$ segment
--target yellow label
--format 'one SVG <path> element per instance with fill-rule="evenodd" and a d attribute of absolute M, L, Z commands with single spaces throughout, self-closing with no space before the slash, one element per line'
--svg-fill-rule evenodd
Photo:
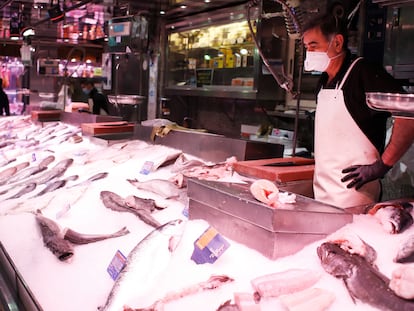
<path fill-rule="evenodd" d="M 199 249 L 204 249 L 217 234 L 218 233 L 215 228 L 210 227 L 204 232 L 202 236 L 197 240 L 196 244 Z"/>

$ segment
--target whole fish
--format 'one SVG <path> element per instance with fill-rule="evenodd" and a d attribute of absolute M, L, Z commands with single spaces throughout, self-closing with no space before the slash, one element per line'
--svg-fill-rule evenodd
<path fill-rule="evenodd" d="M 142 204 L 137 203 L 139 198 L 128 198 L 128 200 L 123 199 L 122 197 L 115 193 L 110 191 L 101 191 L 100 197 L 104 205 L 108 208 L 118 212 L 129 212 L 134 214 L 139 217 L 142 221 L 151 226 L 155 228 L 159 227 L 161 224 L 151 215 L 151 211 L 153 211 L 155 205 L 153 200 L 149 199 L 141 199 Z"/>
<path fill-rule="evenodd" d="M 16 173 L 17 169 L 16 167 L 10 167 L 0 172 L 0 181 L 5 180 Z"/>
<path fill-rule="evenodd" d="M 25 168 L 29 166 L 31 164 L 27 161 L 26 161 L 15 165 L 14 167 L 16 167 L 16 172 L 18 172 Z"/>
<path fill-rule="evenodd" d="M 100 193 L 100 197 L 102 201 L 105 206 L 106 207 L 115 211 L 122 212 L 128 211 L 126 209 L 125 201 L 122 197 L 115 193 L 110 191 L 101 191 Z"/>
<path fill-rule="evenodd" d="M 22 181 L 27 178 L 37 174 L 47 169 L 47 166 L 40 166 L 36 165 L 36 166 L 29 167 L 21 171 L 17 174 L 16 174 L 7 180 L 7 184 L 9 184 L 17 182 Z"/>
<path fill-rule="evenodd" d="M 141 182 L 136 179 L 132 180 L 131 179 L 127 179 L 132 185 L 139 189 L 149 191 L 158 195 L 166 199 L 175 198 L 179 198 L 185 191 L 179 188 L 172 182 L 167 180 L 159 179 L 153 179 L 146 181 Z"/>
<path fill-rule="evenodd" d="M 69 188 L 77 186 L 80 186 L 87 185 L 94 181 L 102 179 L 107 177 L 108 173 L 106 172 L 100 172 L 88 178 L 88 179 L 71 186 Z"/>
<path fill-rule="evenodd" d="M 107 239 L 119 237 L 128 234 L 129 230 L 125 227 L 111 234 L 86 234 L 77 232 L 69 228 L 62 229 L 55 221 L 42 215 L 40 210 L 36 210 L 36 219 L 41 229 L 43 240 L 46 246 L 62 261 L 69 259 L 74 253 L 73 247 L 71 243 L 76 244 L 86 244 L 101 241 Z"/>
<path fill-rule="evenodd" d="M 116 280 L 101 311 L 118 311 L 123 310 L 123 305 L 130 305 L 134 304 L 134 299 L 140 297 L 150 290 L 151 286 L 155 286 L 159 279 L 167 268 L 173 253 L 181 239 L 184 227 L 184 221 L 177 219 L 169 222 L 153 230 L 134 247 L 127 257 L 127 263 Z"/>
<path fill-rule="evenodd" d="M 36 220 L 40 228 L 43 240 L 46 247 L 50 249 L 55 256 L 61 261 L 65 261 L 69 259 L 73 256 L 74 252 L 73 246 L 69 241 L 65 240 L 63 236 L 62 231 L 58 224 L 52 220 L 48 218 L 43 216 L 41 212 L 38 210 L 35 215 L 36 215 Z"/>
<path fill-rule="evenodd" d="M 231 300 L 228 300 L 222 304 L 218 307 L 216 311 L 241 311 L 237 304 L 233 303 L 231 303 Z"/>
<path fill-rule="evenodd" d="M 13 162 L 17 160 L 15 158 L 11 159 L 7 159 L 5 158 L 1 160 L 0 163 L 0 167 L 2 167 L 8 165 L 8 164 Z"/>
<path fill-rule="evenodd" d="M 86 244 L 101 241 L 107 239 L 123 236 L 129 233 L 129 230 L 125 227 L 124 227 L 119 230 L 113 233 L 109 234 L 86 234 L 77 232 L 69 228 L 65 228 L 63 231 L 64 233 L 64 239 L 69 241 L 74 244 Z"/>
<path fill-rule="evenodd" d="M 155 206 L 155 201 L 152 199 L 146 199 L 142 198 L 132 195 L 128 196 L 124 199 L 124 201 L 126 206 L 133 209 L 143 209 L 149 211 L 147 212 L 152 212 L 155 210 L 156 204 Z"/>
<path fill-rule="evenodd" d="M 15 194 L 7 199 L 14 199 L 19 198 L 27 193 L 29 193 L 33 191 L 36 188 L 37 184 L 35 183 L 31 183 L 26 185 L 24 187 Z"/>
<path fill-rule="evenodd" d="M 7 181 L 8 184 L 23 180 L 27 178 L 43 171 L 46 170 L 49 164 L 54 161 L 55 157 L 52 155 L 50 155 L 40 161 L 37 165 L 25 168 L 17 173 Z"/>
<path fill-rule="evenodd" d="M 180 290 L 171 292 L 166 294 L 163 298 L 157 301 L 153 305 L 149 306 L 151 307 L 134 309 L 129 307 L 124 307 L 124 311 L 160 311 L 164 310 L 164 306 L 168 303 L 182 298 L 191 295 L 196 294 L 200 292 L 214 290 L 222 286 L 223 285 L 235 281 L 226 275 L 212 275 L 207 281 L 201 282 L 184 288 Z"/>
<path fill-rule="evenodd" d="M 26 184 L 31 182 L 35 182 L 39 185 L 50 181 L 55 178 L 63 175 L 69 166 L 73 163 L 73 159 L 72 158 L 68 158 L 60 161 L 54 167 L 40 175 L 37 176 L 29 180 L 22 182 Z"/>
<path fill-rule="evenodd" d="M 395 262 L 401 263 L 414 262 L 414 234 L 409 236 L 407 240 L 403 243 L 401 245 L 394 259 Z"/>
<path fill-rule="evenodd" d="M 66 184 L 66 180 L 55 180 L 57 181 L 53 181 L 48 184 L 47 185 L 44 189 L 37 193 L 34 197 L 38 197 L 43 195 L 46 193 L 51 192 L 57 189 L 61 188 Z"/>
<path fill-rule="evenodd" d="M 411 214 L 412 206 L 410 203 L 406 202 L 403 204 L 397 204 L 389 205 L 391 204 L 381 206 L 376 209 L 373 209 L 369 211 L 370 214 L 374 213 L 373 215 L 377 218 L 385 230 L 387 232 L 393 234 L 401 233 L 403 231 L 413 224 L 414 220 Z"/>
<path fill-rule="evenodd" d="M 181 154 L 176 160 L 173 165 L 171 169 L 171 172 L 176 173 L 178 173 L 184 170 L 192 168 L 198 166 L 202 166 L 206 165 L 205 162 L 195 159 L 189 159 L 183 154 Z"/>
<path fill-rule="evenodd" d="M 46 167 L 50 164 L 55 160 L 55 156 L 51 155 L 47 156 L 46 158 L 42 159 L 38 165 L 38 166 L 42 167 Z"/>
<path fill-rule="evenodd" d="M 18 172 L 30 165 L 30 163 L 26 161 L 15 165 L 0 172 L 0 184 L 4 184 L 7 180 L 9 178 Z"/>
<path fill-rule="evenodd" d="M 326 242 L 317 247 L 317 253 L 321 261 L 322 267 L 329 273 L 334 276 L 343 280 L 352 298 L 356 299 L 375 307 L 383 311 L 405 311 L 414 310 L 414 302 L 400 298 L 388 287 L 389 280 L 377 270 L 362 257 L 356 254 L 351 254 L 343 249 L 335 243 Z"/>
<path fill-rule="evenodd" d="M 327 242 L 338 244 L 341 248 L 350 253 L 357 254 L 366 259 L 369 263 L 374 265 L 377 258 L 377 253 L 374 248 L 352 231 L 347 228 L 342 229 L 335 232 L 329 236 Z"/>

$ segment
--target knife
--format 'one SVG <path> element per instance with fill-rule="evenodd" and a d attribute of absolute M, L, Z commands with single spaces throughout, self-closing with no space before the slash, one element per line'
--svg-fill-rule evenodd
<path fill-rule="evenodd" d="M 298 166 L 310 165 L 314 164 L 314 161 L 312 160 L 308 160 L 310 161 L 298 162 L 291 161 L 281 162 L 275 162 L 262 165 L 264 166 L 283 167 Z"/>

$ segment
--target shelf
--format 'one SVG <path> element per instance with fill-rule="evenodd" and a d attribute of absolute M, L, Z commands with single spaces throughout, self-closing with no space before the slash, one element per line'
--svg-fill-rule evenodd
<path fill-rule="evenodd" d="M 177 72 L 181 71 L 194 72 L 195 70 L 202 69 L 214 69 L 214 71 L 223 71 L 230 70 L 228 71 L 235 70 L 246 70 L 250 71 L 254 69 L 254 66 L 249 66 L 245 67 L 235 67 L 219 68 L 201 67 L 196 69 L 180 68 L 172 68 L 168 70 L 171 72 Z"/>
<path fill-rule="evenodd" d="M 209 97 L 224 98 L 247 99 L 256 99 L 257 95 L 257 90 L 255 90 L 250 87 L 244 87 L 220 85 L 212 85 L 210 86 L 199 87 L 191 86 L 177 86 L 169 87 L 165 88 L 165 95 L 169 96 L 173 95 L 180 96 L 192 96 Z"/>
<path fill-rule="evenodd" d="M 173 45 L 170 48 L 170 52 L 172 52 L 180 54 L 186 54 L 192 52 L 200 51 L 205 50 L 215 50 L 219 51 L 221 49 L 229 49 L 250 48 L 255 48 L 255 46 L 253 42 L 247 42 L 245 43 L 239 43 L 224 45 L 214 46 L 210 46 L 198 47 L 186 49 L 178 49 L 180 48 L 175 49 Z"/>

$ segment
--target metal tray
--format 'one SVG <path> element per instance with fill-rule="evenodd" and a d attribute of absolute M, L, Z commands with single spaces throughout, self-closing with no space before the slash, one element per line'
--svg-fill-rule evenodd
<path fill-rule="evenodd" d="M 403 117 L 414 117 L 414 94 L 383 93 L 379 92 L 366 92 L 366 98 L 368 106 L 373 109 L 387 111 L 392 113 L 393 115 Z"/>
<path fill-rule="evenodd" d="M 254 199 L 249 189 L 249 184 L 226 183 L 193 179 L 188 179 L 189 219 L 203 219 L 225 236 L 248 247 L 256 250 L 272 260 L 295 253 L 305 246 L 330 234 L 353 220 L 353 215 L 343 210 L 300 195 L 296 195 L 296 204 L 285 204 L 277 208 L 272 208 Z"/>

